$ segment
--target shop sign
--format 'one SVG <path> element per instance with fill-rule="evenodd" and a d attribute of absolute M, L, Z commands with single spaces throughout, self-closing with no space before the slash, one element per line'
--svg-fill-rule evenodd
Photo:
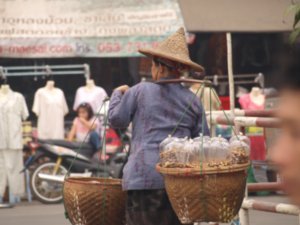
<path fill-rule="evenodd" d="M 0 57 L 16 57 L 20 58 L 37 57 L 119 57 L 138 56 L 137 49 L 140 47 L 149 47 L 156 46 L 157 42 L 161 40 L 171 33 L 176 31 L 180 26 L 184 26 L 177 0 L 113 0 L 113 1 L 101 0 L 0 0 Z"/>

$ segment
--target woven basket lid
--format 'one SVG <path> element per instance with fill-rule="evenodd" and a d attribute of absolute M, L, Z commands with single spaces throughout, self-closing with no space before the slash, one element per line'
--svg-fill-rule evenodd
<path fill-rule="evenodd" d="M 184 28 L 181 27 L 178 31 L 160 43 L 158 45 L 156 48 L 141 48 L 140 47 L 139 52 L 147 56 L 154 57 L 152 56 L 163 58 L 180 63 L 187 66 L 196 71 L 200 72 L 204 71 L 204 68 L 200 65 L 192 61 L 190 58 L 185 36 Z"/>

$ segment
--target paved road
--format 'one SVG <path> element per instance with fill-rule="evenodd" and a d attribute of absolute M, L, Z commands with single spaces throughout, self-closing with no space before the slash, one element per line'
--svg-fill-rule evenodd
<path fill-rule="evenodd" d="M 64 218 L 64 212 L 63 205 L 43 205 L 37 202 L 29 204 L 27 203 L 23 203 L 17 206 L 12 209 L 0 209 L 0 225 L 70 225 L 69 221 Z M 277 214 L 252 211 L 250 215 L 250 225 L 297 225 L 299 220 L 297 216 L 290 216 Z M 283 197 L 273 196 L 269 197 L 257 197 L 254 199 L 265 200 L 275 202 L 287 202 L 287 199 Z"/>

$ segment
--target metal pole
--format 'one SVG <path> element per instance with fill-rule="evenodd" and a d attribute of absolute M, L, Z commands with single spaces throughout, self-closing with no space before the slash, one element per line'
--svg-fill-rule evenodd
<path fill-rule="evenodd" d="M 246 74 L 238 75 L 240 74 L 235 74 L 234 78 L 256 78 L 258 77 L 260 73 L 256 74 Z M 229 78 L 225 75 L 214 75 L 213 76 L 209 75 L 211 76 L 205 76 L 206 79 L 211 79 L 215 78 L 215 76 L 217 77 L 216 78 L 220 79 L 224 79 L 227 78 L 225 79 Z"/>
<path fill-rule="evenodd" d="M 8 70 L 30 70 L 45 69 L 46 66 L 8 66 L 4 68 Z M 84 64 L 76 64 L 72 65 L 50 65 L 48 66 L 52 69 L 85 69 Z"/>
<path fill-rule="evenodd" d="M 241 225 L 248 225 L 250 224 L 249 215 L 249 210 L 247 209 L 241 208 L 239 212 L 239 216 L 240 222 Z"/>
<path fill-rule="evenodd" d="M 255 183 L 247 184 L 247 188 L 249 192 L 266 191 L 278 191 L 282 190 L 282 186 L 281 183 L 273 182 L 269 183 L 265 182 L 267 183 Z"/>
<path fill-rule="evenodd" d="M 276 110 L 272 109 L 268 110 L 247 110 L 235 109 L 234 114 L 234 116 L 243 117 L 276 117 Z M 223 110 L 219 110 L 217 111 L 212 111 L 211 113 L 215 115 L 221 115 L 221 116 L 225 114 L 230 117 L 231 115 L 231 111 L 229 110 L 221 111 Z M 207 112 L 206 115 L 209 116 L 210 114 L 210 112 Z"/>
<path fill-rule="evenodd" d="M 230 125 L 234 126 L 247 127 L 255 127 L 274 128 L 280 128 L 281 123 L 280 119 L 276 118 L 266 117 L 239 117 L 227 116 L 227 117 L 220 115 L 216 115 L 212 114 L 212 123 L 215 124 Z M 207 116 L 208 119 L 210 119 L 210 116 Z"/>
<path fill-rule="evenodd" d="M 277 203 L 268 202 L 260 201 L 249 199 L 244 199 L 242 206 L 242 208 L 247 209 L 251 209 L 255 210 L 260 211 L 275 213 L 291 215 L 295 215 L 298 216 L 300 211 L 298 207 L 294 205 L 289 204 Z"/>
<path fill-rule="evenodd" d="M 233 114 L 234 114 L 235 104 L 235 96 L 234 83 L 233 70 L 232 53 L 232 42 L 231 33 L 227 32 L 229 33 L 226 33 L 227 47 L 227 57 L 228 75 L 229 86 L 230 102 L 230 109 L 232 113 Z"/>
<path fill-rule="evenodd" d="M 85 76 L 86 80 L 90 78 L 90 68 L 88 64 L 83 64 L 81 65 L 55 65 L 49 66 L 51 65 L 39 66 L 25 66 L 5 67 L 1 67 L 0 65 L 0 78 L 4 79 L 7 77 L 28 76 L 39 76 L 60 75 L 81 75 Z"/>

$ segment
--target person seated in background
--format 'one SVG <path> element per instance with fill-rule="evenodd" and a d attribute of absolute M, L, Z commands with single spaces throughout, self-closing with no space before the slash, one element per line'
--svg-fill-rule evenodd
<path fill-rule="evenodd" d="M 292 202 L 300 206 L 300 57 L 299 56 L 293 56 L 292 60 L 288 63 L 283 72 L 280 72 L 279 82 L 280 86 L 280 92 L 281 96 L 278 109 L 277 114 L 281 121 L 281 132 L 273 149 L 272 148 L 271 156 L 273 161 L 277 167 L 281 182 L 282 182 L 284 191 L 290 196 Z"/>
<path fill-rule="evenodd" d="M 73 141 L 76 137 L 76 141 L 81 142 L 86 142 L 91 144 L 95 152 L 99 150 L 100 148 L 100 143 L 101 143 L 99 134 L 96 131 L 99 125 L 98 121 L 94 116 L 93 110 L 90 104 L 86 103 L 83 103 L 78 106 L 77 111 L 77 117 L 74 119 L 72 127 L 68 135 L 68 141 Z"/>

